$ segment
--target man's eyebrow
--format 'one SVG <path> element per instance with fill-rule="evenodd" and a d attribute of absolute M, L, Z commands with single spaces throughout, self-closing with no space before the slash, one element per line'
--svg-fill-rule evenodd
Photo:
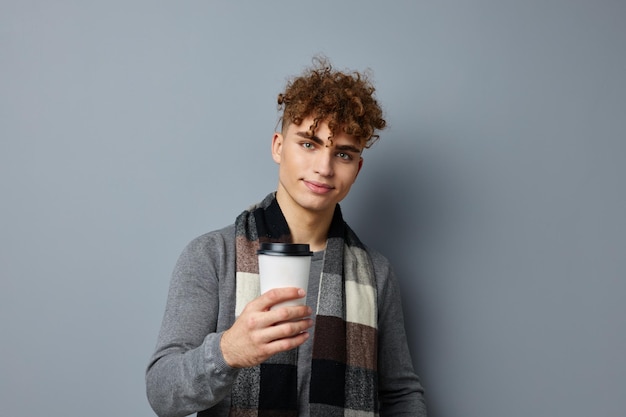
<path fill-rule="evenodd" d="M 335 145 L 335 147 L 338 151 L 347 152 L 353 152 L 359 154 L 362 152 L 362 149 L 352 145 Z"/>
<path fill-rule="evenodd" d="M 304 138 L 309 139 L 315 142 L 320 145 L 324 145 L 324 141 L 320 138 L 314 135 L 312 136 L 309 135 L 305 132 L 297 132 L 296 135 Z"/>
<path fill-rule="evenodd" d="M 353 152 L 361 155 L 362 150 L 361 148 L 351 145 L 335 145 L 335 149 L 342 152 Z M 324 145 L 324 141 L 320 138 L 316 136 L 310 136 L 305 132 L 297 132 L 296 135 L 313 141 L 320 145 Z"/>

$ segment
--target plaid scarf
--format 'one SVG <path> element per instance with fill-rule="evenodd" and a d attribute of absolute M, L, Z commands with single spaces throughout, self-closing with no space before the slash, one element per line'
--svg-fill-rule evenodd
<path fill-rule="evenodd" d="M 309 404 L 311 417 L 353 416 L 364 417 L 378 415 L 377 362 L 377 295 L 372 265 L 363 245 L 343 220 L 339 206 L 337 206 L 329 231 L 322 269 L 315 322 L 310 382 Z M 242 369 L 232 389 L 230 417 L 270 416 L 293 417 L 298 416 L 297 379 L 297 348 L 275 355 L 256 367 Z M 272 192 L 259 204 L 242 213 L 236 220 L 236 316 L 240 315 L 245 305 L 260 295 L 256 250 L 261 242 L 291 242 L 291 237 L 287 223 Z"/>

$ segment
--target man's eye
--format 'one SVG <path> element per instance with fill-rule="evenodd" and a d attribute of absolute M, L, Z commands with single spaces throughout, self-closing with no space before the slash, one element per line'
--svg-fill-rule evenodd
<path fill-rule="evenodd" d="M 307 149 L 311 149 L 313 148 L 313 144 L 309 142 L 306 142 L 302 144 L 303 147 Z"/>
<path fill-rule="evenodd" d="M 350 160 L 352 159 L 350 155 L 346 153 L 341 152 L 337 154 L 340 158 L 346 160 Z"/>

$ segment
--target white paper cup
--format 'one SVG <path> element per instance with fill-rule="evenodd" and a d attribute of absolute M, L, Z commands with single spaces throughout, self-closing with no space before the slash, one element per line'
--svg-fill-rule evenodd
<path fill-rule="evenodd" d="M 312 252 L 311 252 L 308 244 L 274 243 L 261 243 L 260 248 L 257 252 L 258 256 L 258 260 L 260 284 L 260 290 L 262 294 L 274 288 L 294 287 L 303 289 L 307 291 Z M 306 304 L 306 297 L 288 301 L 274 305 L 271 309 L 273 309 L 284 306 L 297 306 Z"/>

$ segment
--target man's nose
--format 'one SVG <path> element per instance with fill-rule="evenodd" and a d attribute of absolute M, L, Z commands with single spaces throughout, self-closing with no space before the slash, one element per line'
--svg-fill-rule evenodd
<path fill-rule="evenodd" d="M 327 177 L 332 176 L 334 172 L 333 167 L 332 161 L 333 162 L 332 156 L 333 154 L 331 149 L 325 148 L 322 152 L 318 152 L 316 156 L 315 165 L 315 170 L 319 175 Z"/>

